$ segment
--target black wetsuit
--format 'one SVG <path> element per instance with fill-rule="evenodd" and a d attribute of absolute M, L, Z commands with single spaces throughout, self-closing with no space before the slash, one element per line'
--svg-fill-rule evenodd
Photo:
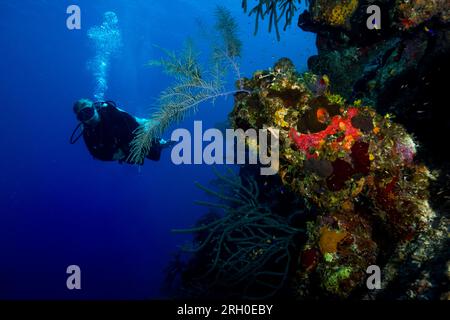
<path fill-rule="evenodd" d="M 94 126 L 84 125 L 83 136 L 87 148 L 94 158 L 104 161 L 113 161 L 117 160 L 121 162 L 131 163 L 128 159 L 130 152 L 130 144 L 135 136 L 134 131 L 138 128 L 139 124 L 134 117 L 125 112 L 118 109 L 114 102 L 109 101 L 105 102 L 97 103 L 95 105 L 101 121 Z M 158 141 L 154 141 L 147 158 L 156 161 L 160 159 L 162 148 Z M 119 159 L 114 159 L 114 155 L 120 151 L 121 149 L 123 156 Z"/>

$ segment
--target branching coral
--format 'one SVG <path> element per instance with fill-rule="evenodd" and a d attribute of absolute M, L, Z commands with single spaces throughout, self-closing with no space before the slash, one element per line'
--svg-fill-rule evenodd
<path fill-rule="evenodd" d="M 216 22 L 216 29 L 219 33 L 223 42 L 222 46 L 225 51 L 224 58 L 228 57 L 233 58 L 241 56 L 242 47 L 242 43 L 238 37 L 238 27 L 236 22 L 229 11 L 224 7 L 220 6 L 217 7 L 215 12 Z"/>
<path fill-rule="evenodd" d="M 232 93 L 225 92 L 220 84 L 220 80 L 216 78 L 208 81 L 201 78 L 197 69 L 193 70 L 184 65 L 178 61 L 166 66 L 166 71 L 171 72 L 181 65 L 178 69 L 177 79 L 176 83 L 161 93 L 158 103 L 159 107 L 144 124 L 139 127 L 135 133 L 136 137 L 131 144 L 131 163 L 142 163 L 149 151 L 152 143 L 156 137 L 160 136 L 173 122 L 181 122 L 190 112 L 196 112 L 199 105 L 204 102 L 212 100 L 213 101 L 221 96 L 225 96 Z"/>
<path fill-rule="evenodd" d="M 206 290 L 221 291 L 216 288 L 241 288 L 243 292 L 239 293 L 247 298 L 268 298 L 277 293 L 286 283 L 291 264 L 291 252 L 295 237 L 301 230 L 290 226 L 285 218 L 271 213 L 270 209 L 259 201 L 259 188 L 255 181 L 251 178 L 244 180 L 230 171 L 226 175 L 215 171 L 215 173 L 223 187 L 220 191 L 215 191 L 201 185 L 197 184 L 202 190 L 219 199 L 220 203 L 199 202 L 199 204 L 224 210 L 224 215 L 208 224 L 185 230 L 173 230 L 178 233 L 194 233 L 205 232 L 204 239 L 188 251 L 205 254 L 204 249 L 209 257 L 206 270 L 199 280 L 206 280 L 207 286 Z"/>
<path fill-rule="evenodd" d="M 222 41 L 214 46 L 214 62 L 209 71 L 203 71 L 198 60 L 198 55 L 189 41 L 181 55 L 166 50 L 167 57 L 156 61 L 150 61 L 149 66 L 161 66 L 165 72 L 175 78 L 174 84 L 162 92 L 158 100 L 157 111 L 151 114 L 150 118 L 136 130 L 134 139 L 131 144 L 131 150 L 128 162 L 142 164 L 156 138 L 173 123 L 183 120 L 189 113 L 196 112 L 200 104 L 209 101 L 213 102 L 218 98 L 236 93 L 244 90 L 234 90 L 227 92 L 224 88 L 224 68 L 231 67 L 234 71 L 238 80 L 240 79 L 239 65 L 236 59 L 240 56 L 242 44 L 237 37 L 237 25 L 228 10 L 219 6 L 216 11 L 217 20 L 216 29 Z"/>
<path fill-rule="evenodd" d="M 169 75 L 182 80 L 185 78 L 188 79 L 195 79 L 193 80 L 201 79 L 201 75 L 202 71 L 198 61 L 198 55 L 191 40 L 188 40 L 185 44 L 184 50 L 180 56 L 175 52 L 160 48 L 165 54 L 167 58 L 162 58 L 159 60 L 153 60 L 149 61 L 147 65 L 151 67 L 157 66 L 158 67 L 162 67 L 164 72 Z"/>
<path fill-rule="evenodd" d="M 280 20 L 284 18 L 285 22 L 283 29 L 286 30 L 288 26 L 290 26 L 297 10 L 298 10 L 297 5 L 301 4 L 301 0 L 256 0 L 259 2 L 250 10 L 249 15 L 255 14 L 255 35 L 257 32 L 259 27 L 259 23 L 260 19 L 263 20 L 267 16 L 269 16 L 269 32 L 271 32 L 272 28 L 275 28 L 277 39 L 280 40 L 280 34 L 278 24 Z M 248 11 L 248 0 L 242 0 L 242 7 L 245 13 Z M 305 1 L 306 3 L 309 1 Z"/>

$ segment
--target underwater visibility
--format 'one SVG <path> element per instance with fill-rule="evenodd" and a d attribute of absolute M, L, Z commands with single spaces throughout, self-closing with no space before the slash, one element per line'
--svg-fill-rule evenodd
<path fill-rule="evenodd" d="M 0 201 L 0 300 L 117 300 L 248 301 L 256 304 L 227 309 L 228 314 L 271 314 L 273 305 L 264 305 L 264 301 L 450 300 L 450 161 L 447 150 L 450 119 L 447 90 L 450 71 L 450 3 L 446 0 L 244 0 L 104 1 L 0 0 L 0 53 L 2 104 L 0 145 L 3 149 Z M 177 314 L 207 316 L 215 310 L 185 305 Z"/>

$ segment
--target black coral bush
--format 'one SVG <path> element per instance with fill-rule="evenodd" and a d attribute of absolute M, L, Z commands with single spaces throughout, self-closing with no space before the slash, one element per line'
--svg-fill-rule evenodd
<path fill-rule="evenodd" d="M 187 42 L 183 51 L 179 54 L 163 49 L 167 57 L 157 60 L 150 61 L 148 65 L 162 67 L 165 72 L 174 78 L 174 83 L 161 93 L 158 99 L 157 108 L 150 116 L 135 132 L 135 138 L 131 144 L 131 151 L 129 161 L 133 163 L 142 163 L 149 151 L 152 144 L 171 124 L 181 121 L 188 115 L 197 111 L 199 106 L 205 102 L 214 102 L 217 98 L 233 94 L 239 91 L 243 91 L 242 87 L 238 90 L 226 91 L 224 86 L 225 70 L 229 69 L 233 70 L 238 80 L 241 78 L 238 59 L 241 55 L 242 44 L 237 35 L 237 24 L 229 11 L 223 7 L 216 7 L 216 23 L 215 28 L 219 40 L 213 44 L 213 57 L 211 65 L 205 70 L 199 62 L 199 55 L 196 51 L 191 41 Z"/>

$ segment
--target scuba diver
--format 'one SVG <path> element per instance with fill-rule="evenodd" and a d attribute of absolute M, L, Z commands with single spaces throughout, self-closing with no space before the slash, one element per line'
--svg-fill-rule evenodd
<path fill-rule="evenodd" d="M 118 108 L 113 101 L 98 102 L 94 102 L 88 99 L 81 99 L 76 102 L 73 108 L 77 118 L 80 122 L 72 135 L 70 142 L 74 144 L 83 136 L 86 145 L 92 156 L 96 159 L 104 161 L 117 161 L 120 163 L 137 164 L 141 165 L 144 163 L 134 163 L 129 160 L 130 150 L 130 144 L 135 136 L 135 131 L 143 121 Z M 146 158 L 154 161 L 158 161 L 161 155 L 162 149 L 169 147 L 173 144 L 162 139 L 155 139 L 146 157 Z M 82 131 L 74 140 L 74 134 L 82 127 Z"/>

